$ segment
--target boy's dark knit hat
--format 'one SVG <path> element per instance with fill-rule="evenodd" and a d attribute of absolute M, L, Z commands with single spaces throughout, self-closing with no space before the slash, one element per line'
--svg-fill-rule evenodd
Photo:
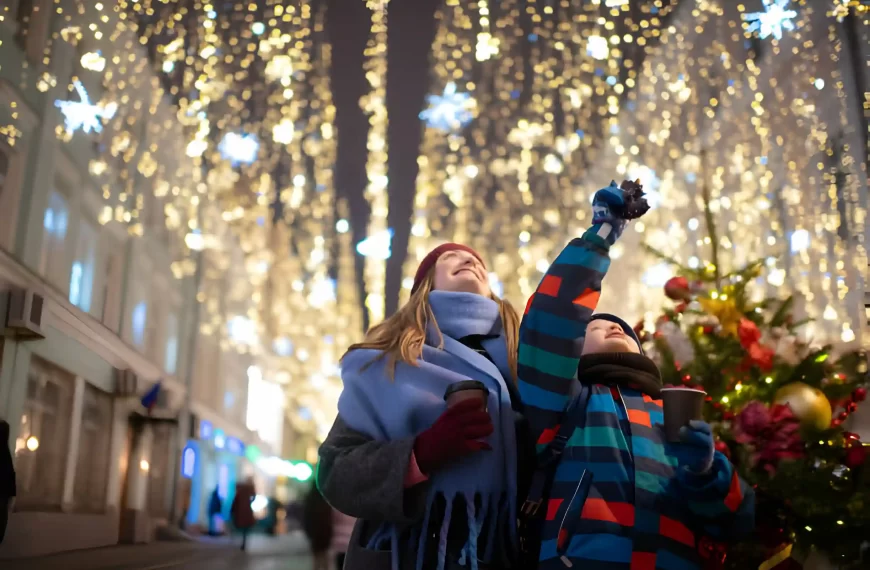
<path fill-rule="evenodd" d="M 632 339 L 637 345 L 642 356 L 644 353 L 642 345 L 638 337 L 633 328 L 625 321 L 619 317 L 608 313 L 596 313 L 591 318 L 590 323 L 595 320 L 604 320 L 618 324 L 622 328 L 624 333 Z"/>

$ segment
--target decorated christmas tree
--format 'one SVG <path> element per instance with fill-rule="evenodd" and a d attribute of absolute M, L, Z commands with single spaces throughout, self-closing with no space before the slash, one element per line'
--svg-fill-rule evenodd
<path fill-rule="evenodd" d="M 674 304 L 664 309 L 651 332 L 639 324 L 636 331 L 660 367 L 665 385 L 696 387 L 707 392 L 706 418 L 715 426 L 718 450 L 727 455 L 745 480 L 754 486 L 757 494 L 757 530 L 750 540 L 726 547 L 707 541 L 702 544 L 714 566 L 736 570 L 802 568 L 800 561 L 814 551 L 821 554 L 840 570 L 870 568 L 870 468 L 866 459 L 869 448 L 843 427 L 867 395 L 867 356 L 859 351 L 820 346 L 801 338 L 801 327 L 807 323 L 794 319 L 794 298 L 769 298 L 757 301 L 752 287 L 765 266 L 760 261 L 726 274 L 720 272 L 715 250 L 712 263 L 701 269 L 691 269 L 650 248 L 651 252 L 674 265 L 677 275 L 665 284 L 665 293 Z M 717 244 L 714 222 L 708 211 L 707 222 L 712 244 Z"/>

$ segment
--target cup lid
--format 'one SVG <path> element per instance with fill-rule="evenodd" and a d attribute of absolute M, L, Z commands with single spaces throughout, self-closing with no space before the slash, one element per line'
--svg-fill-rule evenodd
<path fill-rule="evenodd" d="M 668 391 L 673 391 L 694 392 L 706 394 L 708 393 L 705 390 L 693 388 L 683 387 L 665 387 L 660 389 L 661 392 Z"/>
<path fill-rule="evenodd" d="M 444 398 L 445 400 L 451 395 L 456 392 L 470 390 L 478 390 L 485 391 L 487 390 L 486 385 L 482 382 L 473 380 L 456 382 L 450 385 L 445 392 Z"/>

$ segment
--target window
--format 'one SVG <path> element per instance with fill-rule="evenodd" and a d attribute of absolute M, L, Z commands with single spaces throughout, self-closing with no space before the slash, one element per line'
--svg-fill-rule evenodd
<path fill-rule="evenodd" d="M 75 478 L 73 499 L 76 510 L 88 512 L 103 512 L 106 504 L 110 457 L 112 414 L 112 399 L 110 395 L 90 385 L 86 385 L 83 400 L 81 428 Z"/>
<path fill-rule="evenodd" d="M 79 235 L 75 260 L 72 265 L 71 272 L 69 294 L 69 301 L 86 312 L 90 313 L 93 289 L 93 282 L 96 259 L 97 235 L 93 225 L 82 219 L 80 226 Z"/>
<path fill-rule="evenodd" d="M 67 199 L 55 189 L 49 196 L 48 206 L 45 211 L 43 220 L 44 230 L 39 272 L 57 286 L 65 286 L 67 269 L 65 255 L 65 242 L 68 226 L 68 206 Z"/>
<path fill-rule="evenodd" d="M 128 307 L 125 317 L 124 338 L 146 355 L 148 346 L 148 328 L 153 320 L 152 309 L 148 295 L 150 288 L 144 278 L 147 274 L 146 268 L 140 267 L 131 278 L 131 283 L 128 295 Z"/>
<path fill-rule="evenodd" d="M 21 426 L 15 448 L 18 489 L 18 503 L 21 507 L 34 509 L 59 508 L 62 502 L 64 481 L 71 423 L 74 378 L 69 374 L 33 356 L 28 378 L 27 395 L 21 420 Z"/>
<path fill-rule="evenodd" d="M 131 322 L 131 329 L 132 341 L 137 347 L 144 348 L 146 338 L 147 314 L 147 301 L 144 300 L 137 303 L 132 309 Z"/>
<path fill-rule="evenodd" d="M 179 324 L 178 317 L 175 313 L 170 313 L 167 317 L 167 330 L 166 328 L 167 339 L 164 358 L 164 369 L 169 374 L 174 375 L 177 370 Z"/>

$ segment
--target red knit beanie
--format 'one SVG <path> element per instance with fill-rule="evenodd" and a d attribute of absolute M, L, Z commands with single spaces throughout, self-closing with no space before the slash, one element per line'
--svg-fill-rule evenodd
<path fill-rule="evenodd" d="M 453 243 L 445 243 L 435 248 L 424 257 L 417 269 L 411 291 L 411 295 L 416 291 L 429 271 L 435 264 L 440 256 L 445 253 L 451 251 L 464 251 L 471 254 L 480 261 L 485 269 L 485 264 L 482 258 L 476 251 L 469 247 L 461 244 Z"/>

